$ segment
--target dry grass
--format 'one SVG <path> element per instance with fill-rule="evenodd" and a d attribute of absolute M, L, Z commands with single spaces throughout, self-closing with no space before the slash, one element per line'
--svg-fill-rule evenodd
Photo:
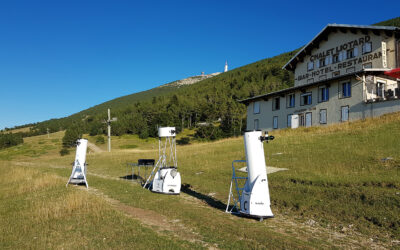
<path fill-rule="evenodd" d="M 75 191 L 68 193 L 56 198 L 55 200 L 35 200 L 27 212 L 26 216 L 30 217 L 33 221 L 40 223 L 48 220 L 61 219 L 67 219 L 72 216 L 83 216 L 89 213 L 91 217 L 99 220 L 105 215 L 106 211 L 110 211 L 112 209 L 98 198 L 90 195 L 86 192 L 82 190 L 79 192 Z"/>
<path fill-rule="evenodd" d="M 41 171 L 30 168 L 12 166 L 8 166 L 7 170 L 2 169 L 0 176 L 0 181 L 4 187 L 4 191 L 1 195 L 4 197 L 8 197 L 25 193 L 29 193 L 44 189 L 50 189 L 56 186 L 62 185 L 64 182 L 63 178 L 55 174 L 47 173 L 42 173 Z"/>

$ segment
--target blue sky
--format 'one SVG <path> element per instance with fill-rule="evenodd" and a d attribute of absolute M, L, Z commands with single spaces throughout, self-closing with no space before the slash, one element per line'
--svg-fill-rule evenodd
<path fill-rule="evenodd" d="M 61 1 L 22 1 L 0 1 L 0 112 L 0 129 L 55 118 L 64 117 L 117 97 L 149 89 L 159 85 L 205 72 L 210 73 L 222 71 L 227 59 L 231 69 L 301 47 L 311 39 L 328 23 L 361 24 L 370 24 L 399 16 L 400 1 L 276 1 L 272 4 L 268 1 L 117 1 L 84 1 Z"/>

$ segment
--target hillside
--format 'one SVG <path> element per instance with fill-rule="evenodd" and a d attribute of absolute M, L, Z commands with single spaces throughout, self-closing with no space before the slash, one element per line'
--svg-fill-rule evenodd
<path fill-rule="evenodd" d="M 245 108 L 243 104 L 238 104 L 236 100 L 293 86 L 293 74 L 280 68 L 298 51 L 296 50 L 290 52 L 256 62 L 198 82 L 198 84 L 184 85 L 178 85 L 179 81 L 146 91 L 114 99 L 65 118 L 51 120 L 27 126 L 32 126 L 32 134 L 45 134 L 47 127 L 53 132 L 70 127 L 74 124 L 79 127 L 85 132 L 93 134 L 101 134 L 105 132 L 105 126 L 101 123 L 106 117 L 106 109 L 111 108 L 114 116 L 118 117 L 118 122 L 114 123 L 113 133 L 116 135 L 138 133 L 142 133 L 142 136 L 155 136 L 155 127 L 165 125 L 175 126 L 180 129 L 193 127 L 199 122 L 212 122 L 217 120 L 221 121 L 221 129 L 209 128 L 198 135 L 205 138 L 232 136 L 243 130 L 245 122 Z M 378 23 L 375 25 L 391 25 L 400 26 L 400 16 L 389 20 Z"/>
<path fill-rule="evenodd" d="M 277 249 L 319 248 L 340 249 L 398 249 L 400 234 L 400 153 L 400 113 L 395 113 L 378 118 L 329 126 L 274 131 L 275 140 L 264 145 L 267 165 L 285 170 L 268 175 L 272 210 L 275 217 L 262 222 L 225 213 L 231 174 L 231 160 L 244 159 L 243 137 L 225 139 L 215 142 L 197 143 L 177 147 L 178 163 L 183 185 L 182 193 L 177 196 L 161 195 L 150 192 L 131 179 L 131 170 L 126 167 L 126 162 L 136 162 L 141 158 L 156 158 L 158 154 L 158 144 L 156 139 L 141 140 L 135 135 L 113 137 L 113 153 L 89 151 L 87 157 L 89 190 L 79 186 L 65 185 L 71 172 L 71 164 L 74 154 L 60 158 L 58 153 L 63 132 L 26 138 L 23 144 L 0 151 L 0 249 L 92 248 L 125 249 L 129 248 L 142 249 L 199 249 L 203 248 L 224 249 L 270 248 Z M 87 136 L 94 143 L 96 138 Z"/>
<path fill-rule="evenodd" d="M 152 89 L 136 93 L 130 95 L 124 96 L 111 100 L 95 106 L 86 110 L 83 110 L 75 115 L 91 115 L 103 112 L 106 112 L 108 108 L 115 109 L 119 109 L 123 107 L 131 105 L 132 103 L 149 100 L 154 97 L 165 95 L 175 91 L 180 87 L 184 85 L 189 85 L 194 84 L 198 82 L 215 76 L 220 73 L 213 73 L 211 74 L 194 76 L 179 80 L 174 81 L 157 87 Z"/>

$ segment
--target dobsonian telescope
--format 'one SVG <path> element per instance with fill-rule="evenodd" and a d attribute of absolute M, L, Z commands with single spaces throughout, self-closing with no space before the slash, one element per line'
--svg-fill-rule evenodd
<path fill-rule="evenodd" d="M 78 139 L 76 143 L 77 147 L 76 148 L 76 155 L 74 163 L 73 161 L 73 166 L 72 173 L 66 185 L 70 184 L 85 184 L 88 189 L 88 185 L 86 177 L 86 172 L 87 168 L 86 159 L 87 146 L 88 140 L 86 139 Z"/>
<path fill-rule="evenodd" d="M 274 217 L 270 207 L 270 199 L 265 160 L 263 142 L 267 142 L 274 139 L 273 135 L 269 137 L 267 132 L 257 131 L 251 131 L 244 134 L 244 140 L 246 160 L 233 160 L 232 165 L 233 174 L 232 176 L 226 212 L 233 213 L 233 209 L 238 210 L 241 215 L 258 218 L 261 222 L 265 218 L 269 218 Z M 247 164 L 247 177 L 236 176 L 235 163 L 244 162 Z M 235 196 L 232 191 L 233 183 L 235 184 L 236 194 Z M 245 181 L 244 187 L 239 186 L 240 180 Z M 229 209 L 231 199 L 233 202 L 233 207 Z M 236 207 L 239 203 L 239 209 Z"/>

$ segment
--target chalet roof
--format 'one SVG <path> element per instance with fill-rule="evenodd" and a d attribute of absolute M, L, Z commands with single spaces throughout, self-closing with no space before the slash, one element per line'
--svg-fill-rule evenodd
<path fill-rule="evenodd" d="M 294 71 L 296 64 L 300 61 L 302 61 L 305 56 L 311 54 L 312 49 L 319 47 L 319 43 L 324 40 L 326 41 L 329 34 L 332 32 L 340 31 L 345 33 L 349 31 L 355 34 L 359 30 L 366 35 L 368 31 L 370 31 L 378 35 L 382 31 L 386 33 L 387 36 L 392 36 L 394 32 L 397 36 L 400 36 L 400 28 L 392 26 L 379 26 L 359 25 L 337 24 L 328 24 L 307 44 L 290 59 L 283 67 L 283 69 Z"/>

